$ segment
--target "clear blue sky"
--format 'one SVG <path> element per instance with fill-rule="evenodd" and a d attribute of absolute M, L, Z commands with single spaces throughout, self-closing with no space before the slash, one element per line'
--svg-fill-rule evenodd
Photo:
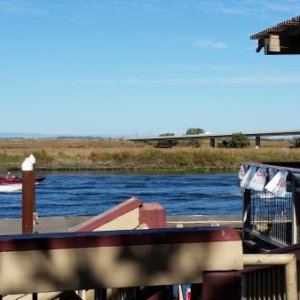
<path fill-rule="evenodd" d="M 0 66 L 1 132 L 17 132 L 49 134 L 142 136 L 171 132 L 182 135 L 189 127 L 199 127 L 214 133 L 265 130 L 299 129 L 300 95 L 300 56 L 266 56 L 255 51 L 258 42 L 249 40 L 250 35 L 300 14 L 300 2 L 295 0 L 82 0 L 0 0 L 0 34 L 1 38 L 0 55 L 1 59 Z"/>

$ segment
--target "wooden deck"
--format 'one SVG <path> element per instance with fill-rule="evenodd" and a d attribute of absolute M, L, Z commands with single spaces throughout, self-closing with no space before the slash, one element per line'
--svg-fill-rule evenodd
<path fill-rule="evenodd" d="M 173 228 L 205 226 L 227 226 L 235 228 L 241 228 L 242 224 L 241 216 L 227 215 L 200 215 L 186 216 L 167 216 L 167 226 Z M 61 232 L 65 232 L 72 231 L 73 228 L 77 226 L 91 218 L 91 216 L 68 216 L 64 217 L 43 217 L 38 219 L 38 224 L 34 226 L 34 232 L 38 233 Z M 22 231 L 22 220 L 19 218 L 14 218 L 12 219 L 0 219 L 0 235 L 20 234 Z"/>

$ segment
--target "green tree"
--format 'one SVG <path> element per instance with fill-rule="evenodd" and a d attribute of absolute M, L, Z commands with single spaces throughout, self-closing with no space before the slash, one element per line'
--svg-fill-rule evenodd
<path fill-rule="evenodd" d="M 164 139 L 166 140 L 162 140 L 158 141 L 156 146 L 154 147 L 163 148 L 172 148 L 172 147 L 177 145 L 179 143 L 175 140 L 169 139 L 170 140 Z M 174 133 L 164 133 L 159 135 L 161 137 L 170 137 L 174 136 Z"/>
<path fill-rule="evenodd" d="M 233 133 L 231 139 L 222 141 L 222 143 L 220 143 L 219 142 L 218 147 L 225 148 L 244 148 L 250 146 L 250 142 L 248 138 L 243 134 L 241 132 L 239 133 Z"/>
<path fill-rule="evenodd" d="M 290 146 L 290 148 L 300 148 L 300 138 L 293 138 L 293 140 Z"/>
<path fill-rule="evenodd" d="M 174 136 L 174 133 L 163 133 L 158 136 Z"/>
<path fill-rule="evenodd" d="M 187 145 L 192 147 L 197 148 L 201 147 L 201 141 L 200 143 L 199 139 L 189 139 Z"/>
<path fill-rule="evenodd" d="M 189 128 L 188 130 L 187 128 L 186 135 L 191 135 L 204 134 L 205 132 L 205 130 L 201 128 Z M 187 146 L 189 146 L 197 148 L 201 146 L 201 144 L 199 140 L 200 139 L 191 139 L 187 141 Z"/>
<path fill-rule="evenodd" d="M 186 132 L 186 135 L 190 135 L 203 134 L 205 133 L 205 130 L 201 128 L 188 128 Z"/>

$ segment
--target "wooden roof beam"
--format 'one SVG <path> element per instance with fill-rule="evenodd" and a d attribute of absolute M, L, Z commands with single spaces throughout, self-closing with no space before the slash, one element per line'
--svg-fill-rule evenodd
<path fill-rule="evenodd" d="M 299 16 L 292 19 L 285 21 L 251 36 L 250 39 L 258 39 L 258 45 L 255 52 L 259 52 L 263 47 L 266 55 L 279 54 L 300 54 L 300 16 Z"/>

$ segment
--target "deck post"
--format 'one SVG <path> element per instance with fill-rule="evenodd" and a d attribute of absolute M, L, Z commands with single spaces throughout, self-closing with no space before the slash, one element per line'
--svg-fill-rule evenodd
<path fill-rule="evenodd" d="M 203 283 L 202 298 L 196 298 L 203 300 L 228 300 L 226 299 L 235 300 L 241 300 L 241 276 L 239 272 L 232 272 L 204 272 Z M 193 298 L 193 291 L 192 294 L 192 300 L 197 300 Z"/>
<path fill-rule="evenodd" d="M 36 210 L 36 194 L 34 190 L 33 197 L 33 226 L 37 224 L 37 218 L 38 218 Z M 29 161 L 33 164 L 34 177 L 33 182 L 34 180 L 34 189 L 35 187 L 35 173 L 34 169 L 36 162 L 36 158 L 32 155 L 34 154 L 30 154 L 29 158 L 28 156 Z"/>
<path fill-rule="evenodd" d="M 33 234 L 33 216 L 35 197 L 35 179 L 33 165 L 29 158 L 26 158 L 22 164 L 22 234 Z"/>
<path fill-rule="evenodd" d="M 99 289 L 95 289 L 94 292 L 94 300 L 107 300 L 107 290 L 103 288 L 97 288 Z"/>
<path fill-rule="evenodd" d="M 191 287 L 191 298 L 189 299 L 194 300 L 201 300 L 202 298 L 202 291 L 203 287 L 202 283 L 197 283 L 199 284 L 192 284 Z"/>

